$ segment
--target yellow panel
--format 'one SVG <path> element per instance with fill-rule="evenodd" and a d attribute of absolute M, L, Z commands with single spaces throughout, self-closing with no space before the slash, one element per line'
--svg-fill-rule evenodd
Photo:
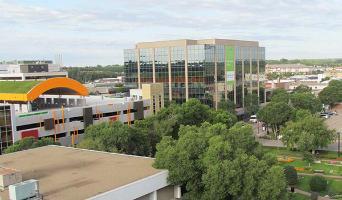
<path fill-rule="evenodd" d="M 6 93 L 2 93 L 1 95 L 0 93 L 0 100 L 7 101 L 27 101 L 27 95 L 25 94 Z"/>

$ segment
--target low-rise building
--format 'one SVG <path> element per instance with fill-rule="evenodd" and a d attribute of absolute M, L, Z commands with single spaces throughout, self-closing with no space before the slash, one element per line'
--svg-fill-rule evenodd
<path fill-rule="evenodd" d="M 100 123 L 106 121 L 114 121 L 118 120 L 129 125 L 134 123 L 135 120 L 139 120 L 153 113 L 151 110 L 150 99 L 116 98 L 111 98 L 100 96 L 88 96 L 87 90 L 83 85 L 76 81 L 68 78 L 54 78 L 44 81 L 4 81 L 0 82 L 0 121 L 1 135 L 0 150 L 4 149 L 15 142 L 23 138 L 28 137 L 42 138 L 43 137 L 51 137 L 59 141 L 64 145 L 74 145 L 81 139 L 86 127 L 90 125 Z"/>
<path fill-rule="evenodd" d="M 266 67 L 266 74 L 271 73 L 296 73 L 311 74 L 314 70 L 315 72 L 316 68 L 312 66 L 308 66 L 298 63 L 296 64 L 267 64 Z"/>
<path fill-rule="evenodd" d="M 68 73 L 62 70 L 61 66 L 59 64 L 55 64 L 51 61 L 47 60 L 23 60 L 19 61 L 1 62 L 0 65 L 0 80 L 44 80 L 49 78 L 60 77 L 68 77 Z"/>
<path fill-rule="evenodd" d="M 21 173 L 23 181 L 34 179 L 39 182 L 39 187 L 37 191 L 41 199 L 52 199 L 75 200 L 87 199 L 92 200 L 164 200 L 177 199 L 181 197 L 180 188 L 169 184 L 167 180 L 168 174 L 167 170 L 156 169 L 152 167 L 154 160 L 153 158 L 95 151 L 58 146 L 47 146 L 14 153 L 7 154 L 0 156 L 0 165 L 5 168 L 14 170 Z M 8 189 L 0 191 L 0 199 L 6 200 L 10 199 Z"/>

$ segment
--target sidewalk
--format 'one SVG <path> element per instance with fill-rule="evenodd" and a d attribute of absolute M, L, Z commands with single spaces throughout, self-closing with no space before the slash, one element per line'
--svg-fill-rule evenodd
<path fill-rule="evenodd" d="M 342 181 L 342 176 L 330 175 L 326 175 L 318 173 L 309 174 L 307 173 L 298 173 L 298 175 L 312 176 L 316 176 L 316 175 L 325 177 L 326 178 L 341 179 Z"/>
<path fill-rule="evenodd" d="M 311 197 L 311 193 L 305 191 L 295 188 L 295 193 L 301 194 L 306 196 Z M 318 200 L 330 200 L 330 198 L 320 196 L 319 195 Z"/>

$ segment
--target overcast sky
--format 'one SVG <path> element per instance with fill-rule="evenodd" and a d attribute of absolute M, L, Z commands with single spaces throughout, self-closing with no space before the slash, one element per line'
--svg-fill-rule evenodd
<path fill-rule="evenodd" d="M 123 48 L 133 48 L 136 42 L 175 39 L 185 39 L 223 38 L 249 40 L 258 40 L 261 46 L 266 46 L 266 55 L 267 59 L 292 58 L 342 58 L 342 0 L 195 0 L 100 0 L 0 0 L 0 60 L 27 59 L 54 59 L 55 55 L 59 53 L 63 54 L 64 65 L 123 64 Z"/>

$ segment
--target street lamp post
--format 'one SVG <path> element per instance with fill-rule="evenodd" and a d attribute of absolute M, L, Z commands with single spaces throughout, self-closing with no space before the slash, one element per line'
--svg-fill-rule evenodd
<path fill-rule="evenodd" d="M 341 133 L 342 132 L 338 132 L 338 157 L 340 157 L 340 143 L 341 137 L 340 139 Z"/>

